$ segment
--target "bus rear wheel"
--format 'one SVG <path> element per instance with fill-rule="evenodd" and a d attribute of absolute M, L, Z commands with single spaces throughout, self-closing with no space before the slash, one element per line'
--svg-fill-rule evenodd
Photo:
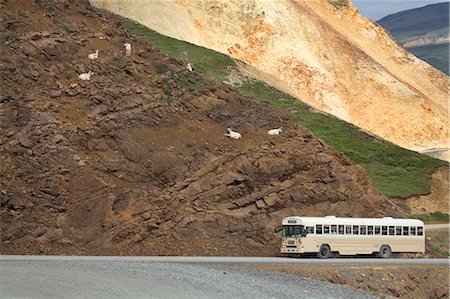
<path fill-rule="evenodd" d="M 322 244 L 318 253 L 318 257 L 321 258 L 327 258 L 331 257 L 332 254 L 329 246 L 324 244 L 323 246 Z"/>
<path fill-rule="evenodd" d="M 382 258 L 390 258 L 392 254 L 391 249 L 388 245 L 382 245 L 380 248 L 380 250 L 378 254 L 379 257 Z"/>

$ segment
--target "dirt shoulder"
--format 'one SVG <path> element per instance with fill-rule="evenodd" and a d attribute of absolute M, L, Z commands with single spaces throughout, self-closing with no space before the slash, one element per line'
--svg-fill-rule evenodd
<path fill-rule="evenodd" d="M 370 292 L 381 297 L 420 298 L 449 298 L 449 268 L 445 266 L 394 265 L 384 266 L 329 265 L 254 265 L 249 267 L 261 270 L 284 272 L 302 276 L 313 279 L 350 286 Z"/>

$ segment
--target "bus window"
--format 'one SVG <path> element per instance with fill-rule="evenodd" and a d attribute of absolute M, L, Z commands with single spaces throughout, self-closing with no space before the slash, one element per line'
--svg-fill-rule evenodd
<path fill-rule="evenodd" d="M 344 225 L 339 225 L 338 228 L 338 233 L 341 235 L 345 234 L 344 233 Z"/>
<path fill-rule="evenodd" d="M 331 225 L 331 234 L 337 234 L 337 225 Z"/>
<path fill-rule="evenodd" d="M 380 226 L 375 226 L 375 235 L 380 235 L 381 233 Z"/>
<path fill-rule="evenodd" d="M 361 225 L 360 228 L 360 235 L 366 235 L 366 226 L 365 225 Z"/>
<path fill-rule="evenodd" d="M 419 226 L 418 228 L 417 226 L 417 235 L 422 236 L 423 234 L 423 227 Z"/>
<path fill-rule="evenodd" d="M 394 226 L 389 226 L 389 235 L 395 235 L 395 230 Z"/>
<path fill-rule="evenodd" d="M 351 229 L 351 225 L 347 225 L 345 226 L 346 232 L 346 234 L 350 235 L 352 233 Z"/>
<path fill-rule="evenodd" d="M 314 234 L 314 227 L 313 226 L 309 226 L 307 227 L 306 228 L 306 232 L 309 234 Z"/>
<path fill-rule="evenodd" d="M 403 226 L 403 234 L 404 236 L 408 236 L 409 234 L 409 226 Z"/>
<path fill-rule="evenodd" d="M 414 235 L 415 237 L 416 233 L 416 227 L 412 226 L 414 227 L 410 227 L 410 235 Z"/>
<path fill-rule="evenodd" d="M 353 228 L 353 233 L 354 235 L 358 235 L 359 233 L 359 226 L 358 225 L 354 225 Z"/>
<path fill-rule="evenodd" d="M 387 235 L 388 233 L 387 226 L 382 226 L 382 235 Z"/>
<path fill-rule="evenodd" d="M 316 234 L 322 234 L 322 225 L 316 225 Z"/>
<path fill-rule="evenodd" d="M 324 225 L 324 231 L 323 229 L 324 234 L 329 234 L 330 232 L 330 225 Z"/>
<path fill-rule="evenodd" d="M 396 226 L 396 235 L 402 235 L 402 227 L 400 226 Z"/>
<path fill-rule="evenodd" d="M 368 226 L 367 232 L 368 230 L 368 235 L 373 235 L 373 226 Z"/>

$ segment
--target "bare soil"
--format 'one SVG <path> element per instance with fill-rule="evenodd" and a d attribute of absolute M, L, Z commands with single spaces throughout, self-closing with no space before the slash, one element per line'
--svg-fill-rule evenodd
<path fill-rule="evenodd" d="M 393 298 L 449 298 L 449 270 L 448 266 L 405 266 L 401 265 L 383 266 L 361 266 L 341 265 L 337 266 L 311 265 L 285 265 L 265 266 L 255 265 L 250 267 L 263 270 L 284 272 L 338 284 L 346 285 L 364 290 L 373 293 L 382 297 Z"/>

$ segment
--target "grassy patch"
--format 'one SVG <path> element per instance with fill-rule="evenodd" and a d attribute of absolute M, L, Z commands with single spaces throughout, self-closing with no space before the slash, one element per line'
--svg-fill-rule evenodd
<path fill-rule="evenodd" d="M 409 214 L 411 212 L 411 208 L 405 204 L 400 202 L 396 202 L 395 204 L 407 213 Z"/>
<path fill-rule="evenodd" d="M 259 81 L 249 80 L 236 86 L 242 93 L 257 100 L 267 101 L 277 108 L 288 112 L 293 120 L 309 129 L 317 136 L 355 162 L 364 166 L 370 177 L 381 192 L 388 197 L 406 197 L 414 195 L 427 194 L 429 190 L 428 178 L 435 169 L 442 166 L 449 166 L 446 162 L 410 151 L 370 135 L 360 130 L 355 126 L 328 114 L 315 111 L 308 105 Z M 222 81 L 226 80 L 231 70 L 236 67 L 235 62 L 229 57 L 223 54 L 159 34 L 134 21 L 122 17 L 118 17 L 125 28 L 145 41 L 147 41 L 164 53 L 185 63 L 190 62 L 197 71 Z M 197 83 L 185 79 L 181 84 L 195 87 Z M 339 6 L 345 6 L 346 1 L 335 0 L 335 4 Z M 111 15 L 104 10 L 100 10 L 106 15 Z"/>
<path fill-rule="evenodd" d="M 442 244 L 433 244 L 432 246 L 433 250 L 440 254 L 441 256 L 445 257 L 449 257 L 450 255 L 449 251 L 446 250 Z"/>
<path fill-rule="evenodd" d="M 432 212 L 434 213 L 426 214 L 417 214 L 411 215 L 411 218 L 419 219 L 425 222 L 438 221 L 443 221 L 448 222 L 450 221 L 450 217 L 448 214 L 441 212 Z"/>

